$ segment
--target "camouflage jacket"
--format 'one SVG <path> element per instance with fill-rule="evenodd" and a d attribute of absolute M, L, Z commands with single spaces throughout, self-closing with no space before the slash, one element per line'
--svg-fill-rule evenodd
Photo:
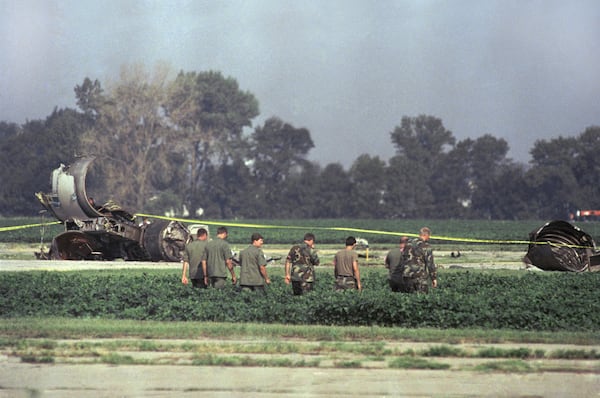
<path fill-rule="evenodd" d="M 403 276 L 411 278 L 426 278 L 437 279 L 436 268 L 434 261 L 432 250 L 427 242 L 418 238 L 412 240 L 405 246 L 403 254 L 406 260 L 403 264 Z"/>
<path fill-rule="evenodd" d="M 289 252 L 286 260 L 290 262 L 291 266 L 291 280 L 293 281 L 314 282 L 315 278 L 314 273 L 314 266 L 319 265 L 320 261 L 315 250 L 310 247 L 305 243 L 296 245 L 291 248 Z"/>

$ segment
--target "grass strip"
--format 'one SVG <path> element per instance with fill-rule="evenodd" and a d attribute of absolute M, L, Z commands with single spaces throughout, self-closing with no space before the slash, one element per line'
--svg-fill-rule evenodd
<path fill-rule="evenodd" d="M 303 339 L 311 341 L 386 341 L 438 342 L 448 344 L 481 343 L 519 343 L 596 345 L 600 344 L 600 334 L 596 332 L 542 332 L 507 330 L 461 329 L 414 329 L 371 326 L 331 326 L 200 322 L 168 322 L 102 319 L 95 318 L 26 317 L 20 318 L 0 319 L 0 341 L 13 337 L 24 338 L 70 339 L 75 338 L 132 338 L 155 339 L 199 339 L 204 338 L 227 339 Z"/>

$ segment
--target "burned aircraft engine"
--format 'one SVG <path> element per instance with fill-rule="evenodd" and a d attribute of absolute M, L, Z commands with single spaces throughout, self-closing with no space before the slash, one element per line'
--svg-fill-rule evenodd
<path fill-rule="evenodd" d="M 50 259 L 75 260 L 111 260 L 119 258 L 138 261 L 179 261 L 189 235 L 187 228 L 177 221 L 157 220 L 139 225 L 135 221 L 135 217 L 111 201 L 101 206 L 96 205 L 86 192 L 86 177 L 88 168 L 93 161 L 93 157 L 78 158 L 71 166 L 61 165 L 51 173 L 52 193 L 36 193 L 36 197 L 46 209 L 64 224 L 66 231 L 53 238 L 49 255 Z"/>
<path fill-rule="evenodd" d="M 552 221 L 547 223 L 538 229 L 531 232 L 529 236 L 530 243 L 524 261 L 537 267 L 543 270 L 552 271 L 563 271 L 580 272 L 588 270 L 597 270 L 600 259 L 600 254 L 596 253 L 595 244 L 591 236 L 583 231 L 579 228 L 565 221 Z"/>

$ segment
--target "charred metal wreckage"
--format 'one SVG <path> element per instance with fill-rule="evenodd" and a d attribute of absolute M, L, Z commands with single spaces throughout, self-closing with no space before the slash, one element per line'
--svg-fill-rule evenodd
<path fill-rule="evenodd" d="M 600 271 L 600 253 L 596 252 L 596 244 L 590 235 L 568 222 L 559 220 L 549 222 L 529 234 L 529 243 L 528 251 L 524 259 L 525 263 L 530 264 L 547 271 L 569 271 L 573 272 L 592 271 Z"/>
<path fill-rule="evenodd" d="M 189 230 L 178 221 L 159 220 L 137 223 L 136 217 L 124 210 L 111 200 L 100 207 L 86 193 L 86 178 L 89 166 L 94 161 L 94 157 L 81 157 L 69 166 L 61 165 L 51 173 L 52 193 L 36 193 L 36 197 L 45 208 L 65 226 L 65 231 L 54 237 L 49 253 L 41 253 L 40 258 L 71 260 L 111 260 L 119 258 L 135 261 L 180 261 L 184 248 L 189 236 Z"/>

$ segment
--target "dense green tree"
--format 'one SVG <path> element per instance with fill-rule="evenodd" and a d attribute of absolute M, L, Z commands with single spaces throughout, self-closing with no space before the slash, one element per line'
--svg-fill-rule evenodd
<path fill-rule="evenodd" d="M 183 211 L 183 202 L 179 192 L 168 189 L 158 191 L 147 199 L 142 209 L 138 209 L 140 213 L 159 215 L 166 215 L 175 214 L 180 215 Z"/>
<path fill-rule="evenodd" d="M 600 153 L 600 126 L 590 126 L 578 137 L 577 144 L 578 150 L 576 155 L 573 160 L 572 170 L 578 184 L 577 189 L 577 195 L 569 202 L 576 203 L 579 209 L 600 209 L 600 161 L 597 160 Z"/>
<path fill-rule="evenodd" d="M 577 190 L 578 186 L 573 170 L 573 162 L 578 153 L 577 146 L 577 139 L 573 137 L 566 138 L 560 137 L 552 140 L 540 140 L 536 141 L 531 151 L 532 158 L 531 167 L 527 174 L 527 179 L 532 195 L 531 199 L 538 218 L 566 218 L 569 210 L 567 209 Z"/>
<path fill-rule="evenodd" d="M 573 213 L 578 209 L 595 209 L 600 208 L 600 167 L 597 159 L 597 154 L 600 149 L 600 127 L 591 126 L 577 137 L 560 137 L 553 139 L 536 141 L 530 152 L 532 156 L 531 167 L 527 174 L 527 180 L 538 217 L 545 218 L 567 218 L 569 213 Z"/>
<path fill-rule="evenodd" d="M 94 128 L 90 130 L 86 137 L 87 148 L 94 148 L 93 154 L 104 160 L 99 167 L 99 172 L 107 182 L 106 193 L 127 207 L 135 209 L 143 208 L 145 201 L 163 191 L 179 192 L 181 203 L 172 203 L 177 208 L 184 204 L 193 211 L 206 201 L 207 192 L 203 190 L 204 178 L 209 166 L 213 172 L 229 162 L 241 159 L 244 153 L 242 129 L 251 125 L 251 119 L 258 114 L 258 103 L 252 94 L 240 91 L 236 81 L 231 78 L 224 78 L 219 72 L 188 73 L 182 72 L 173 80 L 169 79 L 170 72 L 168 67 L 159 65 L 149 74 L 142 65 L 123 66 L 120 79 L 106 90 L 101 87 L 100 83 L 86 78 L 75 90 L 80 108 L 95 121 Z M 129 176 L 127 180 L 123 181 L 123 175 Z"/>
<path fill-rule="evenodd" d="M 134 211 L 142 208 L 144 204 L 153 194 L 155 190 L 151 183 L 151 178 L 157 165 L 157 152 L 170 150 L 167 133 L 170 126 L 164 114 L 163 105 L 166 100 L 168 68 L 158 66 L 149 74 L 141 64 L 122 67 L 120 79 L 104 92 L 97 82 L 91 83 L 89 79 L 84 80 L 83 84 L 75 89 L 79 97 L 78 102 L 86 114 L 93 115 L 95 119 L 93 127 L 88 130 L 84 139 L 85 148 L 101 160 L 100 164 L 107 191 L 104 200 L 113 199 L 127 209 Z"/>
<path fill-rule="evenodd" d="M 254 182 L 253 176 L 251 175 L 250 170 L 242 160 L 237 159 L 228 163 L 224 163 L 219 166 L 213 165 L 209 165 L 205 172 L 205 185 L 202 190 L 203 194 L 197 201 L 207 217 L 216 218 L 229 219 L 241 217 L 248 218 L 255 218 L 261 216 L 257 203 L 259 195 L 257 186 Z"/>
<path fill-rule="evenodd" d="M 421 115 L 417 117 L 403 117 L 400 124 L 390 133 L 392 142 L 395 147 L 397 155 L 406 157 L 411 161 L 420 163 L 430 168 L 435 168 L 437 158 L 440 154 L 448 151 L 454 145 L 455 141 L 451 131 L 447 130 L 443 125 L 441 119 L 425 115 Z"/>
<path fill-rule="evenodd" d="M 385 205 L 384 201 L 385 185 L 385 171 L 386 163 L 377 156 L 373 157 L 366 154 L 362 154 L 353 163 L 349 171 L 349 175 L 352 182 L 350 197 L 346 198 L 347 206 L 350 211 L 349 215 L 359 218 L 381 218 L 385 217 Z"/>
<path fill-rule="evenodd" d="M 390 134 L 392 142 L 396 150 L 396 156 L 390 160 L 387 187 L 387 207 L 396 209 L 392 214 L 397 216 L 418 217 L 439 217 L 435 204 L 436 194 L 432 188 L 435 184 L 436 172 L 442 170 L 443 162 L 447 153 L 454 147 L 455 139 L 451 132 L 444 127 L 441 119 L 425 115 L 421 115 L 417 117 L 403 117 L 400 124 Z"/>
<path fill-rule="evenodd" d="M 185 206 L 187 205 L 182 194 L 187 188 L 187 160 L 183 153 L 156 148 L 152 150 L 150 155 L 153 160 L 153 167 L 150 176 L 150 183 L 153 189 L 148 198 L 137 211 L 152 214 L 162 214 L 168 211 L 172 211 L 178 214 L 182 214 Z M 194 212 L 194 209 L 185 208 Z"/>
<path fill-rule="evenodd" d="M 567 217 L 574 192 L 576 192 L 578 185 L 570 168 L 558 166 L 550 166 L 546 167 L 538 167 L 530 169 L 527 174 L 527 181 L 531 194 L 531 201 L 535 214 L 535 218 L 545 219 L 548 218 L 552 219 L 556 218 L 563 219 Z"/>
<path fill-rule="evenodd" d="M 280 210 L 282 212 L 276 215 L 280 218 L 314 218 L 322 203 L 321 193 L 318 189 L 318 177 L 320 173 L 320 167 L 317 163 L 309 162 L 305 162 L 302 167 L 294 168 L 282 184 L 282 190 L 278 198 L 281 203 Z M 268 209 L 265 214 L 270 214 L 272 209 Z"/>
<path fill-rule="evenodd" d="M 285 188 L 289 195 L 302 197 L 307 187 L 301 186 L 290 187 L 286 182 L 292 174 L 301 175 L 303 169 L 310 166 L 310 162 L 306 159 L 308 152 L 315 146 L 308 130 L 304 128 L 296 128 L 276 117 L 272 117 L 266 120 L 263 126 L 257 126 L 250 139 L 249 159 L 254 177 L 260 189 L 260 202 L 263 207 L 262 211 L 265 215 L 274 217 L 288 214 L 290 209 L 289 198 L 282 198 L 281 194 Z"/>
<path fill-rule="evenodd" d="M 537 141 L 531 150 L 532 160 L 529 167 L 507 159 L 508 145 L 506 141 L 489 135 L 457 142 L 439 119 L 432 116 L 403 117 L 400 124 L 389 135 L 397 153 L 386 163 L 378 157 L 365 154 L 358 157 L 347 172 L 336 162 L 323 168 L 306 158 L 314 144 L 307 129 L 296 128 L 274 116 L 248 134 L 244 131 L 258 114 L 258 102 L 251 93 L 242 91 L 233 78 L 225 78 L 218 72 L 181 72 L 171 80 L 169 68 L 159 67 L 149 74 L 141 65 L 123 67 L 120 77 L 105 89 L 98 80 L 86 79 L 74 89 L 79 111 L 71 109 L 56 110 L 44 120 L 29 121 L 21 125 L 0 121 L 0 215 L 33 215 L 41 209 L 34 196 L 35 191 L 48 191 L 51 170 L 79 155 L 96 155 L 101 161 L 94 162 L 87 179 L 88 192 L 101 192 L 101 200 L 114 199 L 130 210 L 157 213 L 173 208 L 179 213 L 186 207 L 192 216 L 198 207 L 210 218 L 335 218 L 342 217 L 371 218 L 397 217 L 418 218 L 445 218 L 462 217 L 499 219 L 564 218 L 578 209 L 600 209 L 600 126 L 590 126 L 578 136 Z"/>
<path fill-rule="evenodd" d="M 489 209 L 491 209 L 489 216 L 494 219 L 514 220 L 519 219 L 525 220 L 535 218 L 536 211 L 532 206 L 530 199 L 531 195 L 527 181 L 525 166 L 522 164 L 510 162 L 506 162 L 498 167 L 494 175 L 494 195 L 489 195 L 490 204 Z M 523 239 L 527 238 L 524 234 Z"/>
<path fill-rule="evenodd" d="M 102 107 L 106 105 L 107 99 L 104 95 L 104 91 L 100 83 L 97 79 L 93 81 L 86 77 L 81 85 L 77 85 L 74 90 L 77 101 L 77 106 L 89 117 L 93 120 L 97 118 Z"/>
<path fill-rule="evenodd" d="M 171 131 L 170 141 L 176 144 L 179 150 L 183 152 L 189 160 L 189 183 L 185 195 L 186 199 L 192 208 L 199 207 L 202 194 L 203 174 L 210 167 L 212 171 L 233 160 L 239 161 L 244 158 L 246 145 L 243 134 L 243 128 L 251 126 L 251 120 L 259 114 L 259 105 L 253 94 L 240 90 L 236 79 L 223 77 L 220 72 L 210 71 L 206 72 L 180 72 L 170 87 L 165 111 L 174 127 Z"/>
<path fill-rule="evenodd" d="M 500 194 L 502 190 L 498 177 L 508 161 L 506 157 L 509 149 L 507 142 L 503 139 L 499 139 L 487 134 L 472 141 L 468 157 L 466 159 L 466 173 L 469 177 L 471 190 L 471 211 L 479 218 L 498 218 L 500 212 L 497 208 L 499 202 L 503 200 Z"/>
<path fill-rule="evenodd" d="M 0 216 L 13 214 L 14 196 L 13 167 L 10 165 L 15 165 L 18 160 L 17 156 L 19 151 L 23 152 L 23 148 L 19 146 L 20 142 L 16 135 L 21 134 L 21 126 L 15 123 L 0 121 L 0 152 L 3 156 L 0 156 L 0 181 L 3 181 L 0 185 Z M 16 200 L 22 200 L 20 198 Z"/>
<path fill-rule="evenodd" d="M 434 200 L 433 193 L 428 182 L 431 176 L 431 170 L 421 163 L 411 161 L 405 156 L 399 155 L 391 158 L 388 166 L 385 170 L 385 190 L 384 195 L 385 211 L 388 217 L 395 218 L 423 218 L 434 213 L 433 204 Z"/>
<path fill-rule="evenodd" d="M 459 142 L 447 153 L 441 153 L 438 158 L 436 169 L 429 179 L 432 198 L 432 206 L 435 208 L 436 218 L 442 218 L 465 217 L 468 213 L 468 209 L 471 204 L 471 178 L 469 174 L 468 160 L 473 144 L 472 140 L 469 139 Z"/>
<path fill-rule="evenodd" d="M 6 139 L 13 136 L 17 135 L 21 130 L 21 128 L 18 124 L 1 121 L 0 122 L 0 140 Z"/>
<path fill-rule="evenodd" d="M 50 172 L 54 169 L 79 153 L 81 148 L 80 141 L 81 136 L 88 126 L 89 120 L 83 115 L 72 109 L 54 109 L 51 115 L 44 120 L 27 121 L 21 128 L 19 134 L 12 134 L 0 141 L 0 151 L 3 155 L 0 159 L 0 178 L 2 185 L 0 192 L 0 214 L 7 215 L 29 215 L 36 214 L 42 208 L 35 198 L 35 193 L 41 191 L 47 192 L 51 189 L 50 182 Z"/>
<path fill-rule="evenodd" d="M 313 205 L 315 218 L 341 218 L 348 217 L 353 210 L 350 201 L 352 194 L 352 183 L 349 175 L 340 163 L 330 163 L 316 176 L 316 195 L 318 195 L 318 205 L 315 205 L 316 201 L 310 200 Z"/>

